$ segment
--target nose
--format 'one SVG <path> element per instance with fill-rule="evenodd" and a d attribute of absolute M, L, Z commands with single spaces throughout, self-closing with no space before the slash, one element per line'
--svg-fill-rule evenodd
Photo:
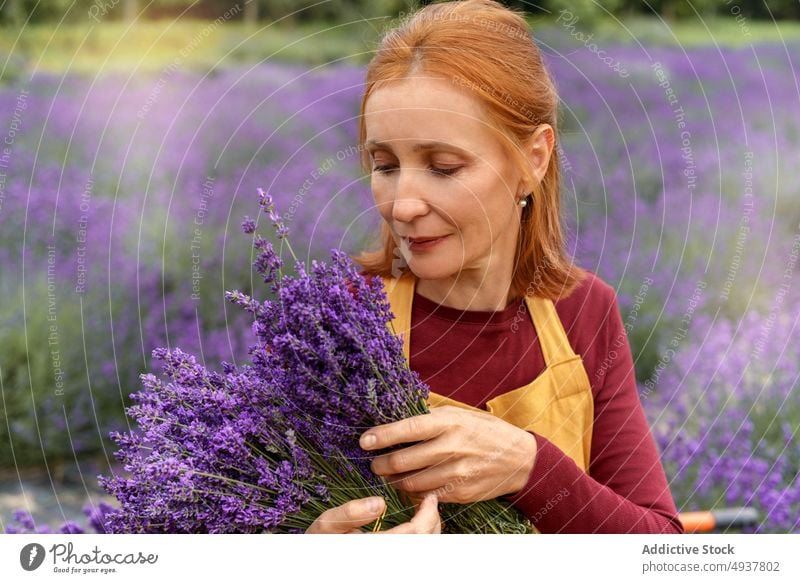
<path fill-rule="evenodd" d="M 392 216 L 394 220 L 401 222 L 411 222 L 416 218 L 427 214 L 427 204 L 419 198 L 405 197 L 398 196 L 394 201 L 392 209 Z"/>
<path fill-rule="evenodd" d="M 417 217 L 425 215 L 428 211 L 428 205 L 423 196 L 420 186 L 423 176 L 419 170 L 413 169 L 398 170 L 400 175 L 396 184 L 396 190 L 392 208 L 392 218 L 397 221 L 402 222 L 411 222 Z"/>

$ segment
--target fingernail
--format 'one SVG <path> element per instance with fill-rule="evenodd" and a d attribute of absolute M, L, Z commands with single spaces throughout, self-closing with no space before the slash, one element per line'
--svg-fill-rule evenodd
<path fill-rule="evenodd" d="M 369 499 L 367 504 L 368 512 L 372 513 L 376 513 L 381 510 L 382 504 L 382 499 L 379 497 L 374 497 Z"/>
<path fill-rule="evenodd" d="M 369 433 L 365 433 L 360 440 L 362 449 L 368 449 L 375 445 L 377 439 L 375 435 Z"/>

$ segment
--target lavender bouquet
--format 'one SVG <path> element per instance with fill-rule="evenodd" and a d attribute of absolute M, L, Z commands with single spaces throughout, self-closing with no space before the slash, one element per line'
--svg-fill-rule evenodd
<path fill-rule="evenodd" d="M 255 222 L 246 217 L 242 229 L 252 235 L 256 252 L 254 268 L 270 286 L 275 298 L 261 302 L 238 291 L 228 292 L 226 297 L 252 315 L 257 343 L 250 347 L 251 364 L 239 367 L 223 362 L 222 372 L 210 371 L 179 349 L 156 349 L 152 355 L 163 362 L 164 381 L 151 374 L 140 375 L 145 389 L 131 396 L 137 403 L 127 410 L 138 424 L 138 431 L 111 434 L 119 449 L 117 454 L 129 476 L 99 477 L 102 487 L 119 501 L 120 508 L 103 513 L 103 529 L 110 533 L 164 533 L 187 532 L 232 533 L 303 533 L 324 510 L 363 496 L 384 496 L 387 510 L 371 529 L 387 528 L 412 519 L 415 506 L 370 469 L 370 462 L 379 452 L 365 452 L 358 446 L 359 435 L 371 427 L 427 412 L 428 389 L 406 365 L 401 340 L 387 327 L 393 316 L 379 280 L 365 281 L 344 253 L 332 250 L 330 264 L 313 261 L 310 270 L 295 256 L 270 196 L 259 190 L 261 209 L 268 214 L 279 239 L 295 259 L 295 275 L 283 274 L 283 261 L 270 242 L 255 233 Z M 440 504 L 445 533 L 531 533 L 531 524 L 508 503 L 497 500 L 468 505 Z"/>

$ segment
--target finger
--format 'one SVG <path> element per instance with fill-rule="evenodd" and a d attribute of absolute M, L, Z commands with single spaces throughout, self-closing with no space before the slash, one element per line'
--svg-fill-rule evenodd
<path fill-rule="evenodd" d="M 439 534 L 441 531 L 441 523 L 438 511 L 438 502 L 435 495 L 428 495 L 423 500 L 412 520 L 382 532 L 388 534 Z"/>
<path fill-rule="evenodd" d="M 374 427 L 365 432 L 360 439 L 360 446 L 365 450 L 372 450 L 381 449 L 398 444 L 426 440 L 441 434 L 447 427 L 446 422 L 441 415 L 421 414 L 394 422 Z"/>
<path fill-rule="evenodd" d="M 438 512 L 438 497 L 434 494 L 428 494 L 422 501 L 416 514 L 411 522 L 416 522 L 421 530 L 426 533 L 433 533 L 440 524 L 440 518 Z"/>
<path fill-rule="evenodd" d="M 379 531 L 373 534 L 416 534 L 416 526 L 410 522 L 406 522 L 386 530 Z"/>
<path fill-rule="evenodd" d="M 442 463 L 453 455 L 452 448 L 447 448 L 440 437 L 375 457 L 370 464 L 374 474 L 384 476 L 400 474 L 422 469 Z"/>
<path fill-rule="evenodd" d="M 350 501 L 340 506 L 324 511 L 312 524 L 306 532 L 310 534 L 335 533 L 347 533 L 376 520 L 383 512 L 385 501 L 380 497 L 371 497 Z"/>
<path fill-rule="evenodd" d="M 430 492 L 435 492 L 442 498 L 448 495 L 458 486 L 466 482 L 467 476 L 458 474 L 450 463 L 438 465 L 421 470 L 384 476 L 384 480 L 393 487 L 404 492 L 422 494 Z"/>

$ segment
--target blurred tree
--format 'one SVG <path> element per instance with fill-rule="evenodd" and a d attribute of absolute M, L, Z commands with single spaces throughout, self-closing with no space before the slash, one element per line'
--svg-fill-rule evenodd
<path fill-rule="evenodd" d="M 689 19 L 697 19 L 698 15 L 703 18 L 715 14 L 723 14 L 727 11 L 725 3 L 714 0 L 657 0 L 651 3 L 656 12 L 668 20 Z"/>
<path fill-rule="evenodd" d="M 618 15 L 629 15 L 636 14 L 647 15 L 658 14 L 669 19 L 696 19 L 698 14 L 702 17 L 712 15 L 743 16 L 756 19 L 800 19 L 800 2 L 796 0 L 729 0 L 722 1 L 710 0 L 649 0 L 645 2 L 638 0 L 549 0 L 532 1 L 520 0 L 498 0 L 504 5 L 523 9 L 532 14 L 558 13 L 561 9 L 566 9 L 583 19 L 590 20 L 594 17 L 605 14 L 600 4 L 609 12 Z"/>
<path fill-rule="evenodd" d="M 123 17 L 126 22 L 131 22 L 135 20 L 139 12 L 139 7 L 138 0 L 124 0 L 123 5 Z"/>
<path fill-rule="evenodd" d="M 174 18 L 182 14 L 186 14 L 194 17 L 190 9 L 195 7 L 204 8 L 208 4 L 213 4 L 213 3 L 201 0 L 155 0 L 146 4 L 142 18 L 156 18 L 161 17 Z M 129 20 L 129 14 L 126 7 L 122 17 L 126 20 Z M 138 4 L 139 0 L 125 0 L 126 3 Z M 139 11 L 133 13 L 134 18 Z"/>
<path fill-rule="evenodd" d="M 405 0 L 336 0 L 321 3 L 317 0 L 262 0 L 263 15 L 272 21 L 294 13 L 290 18 L 297 21 L 308 21 L 321 20 L 333 22 L 349 22 L 367 19 L 375 19 L 386 16 L 395 16 L 402 11 L 408 12 L 416 2 Z"/>
<path fill-rule="evenodd" d="M 262 17 L 271 20 L 277 20 L 283 18 L 290 21 L 295 20 L 296 16 L 291 13 L 298 11 L 303 12 L 311 5 L 317 3 L 312 0 L 263 0 L 261 9 L 259 13 Z"/>
<path fill-rule="evenodd" d="M 10 24 L 17 27 L 23 23 L 27 15 L 23 4 L 23 0 L 6 0 L 2 7 L 2 12 L 5 20 Z"/>
<path fill-rule="evenodd" d="M 262 19 L 269 20 L 348 22 L 355 20 L 372 19 L 412 12 L 418 7 L 430 4 L 431 0 L 304 0 L 143 0 L 0 0 L 0 24 L 18 26 L 28 22 L 33 23 L 59 21 L 70 22 L 115 20 L 151 19 L 185 17 L 214 19 L 238 4 L 241 12 L 236 18 L 252 23 Z M 657 14 L 669 19 L 694 19 L 714 15 L 739 16 L 751 19 L 800 19 L 800 2 L 796 0 L 727 0 L 723 1 L 705 0 L 601 0 L 498 0 L 504 5 L 539 15 L 556 15 L 562 10 L 568 10 L 588 26 L 611 13 L 623 18 L 632 14 L 647 15 Z"/>
<path fill-rule="evenodd" d="M 31 22 L 53 21 L 63 19 L 68 20 L 80 18 L 87 18 L 87 12 L 92 3 L 90 0 L 50 0 L 46 2 L 38 2 L 34 0 L 7 0 L 0 5 L 1 21 L 5 24 L 23 25 L 26 21 Z"/>
<path fill-rule="evenodd" d="M 613 14 L 619 11 L 625 3 L 625 0 L 604 0 L 602 5 L 594 0 L 550 0 L 549 4 L 549 8 L 554 15 L 558 14 L 563 10 L 577 16 L 584 25 L 591 25 L 599 19 L 608 18 L 609 13 Z"/>
<path fill-rule="evenodd" d="M 259 15 L 259 4 L 258 0 L 246 0 L 245 4 L 244 9 L 243 19 L 245 23 L 251 25 L 256 23 L 258 19 Z"/>

